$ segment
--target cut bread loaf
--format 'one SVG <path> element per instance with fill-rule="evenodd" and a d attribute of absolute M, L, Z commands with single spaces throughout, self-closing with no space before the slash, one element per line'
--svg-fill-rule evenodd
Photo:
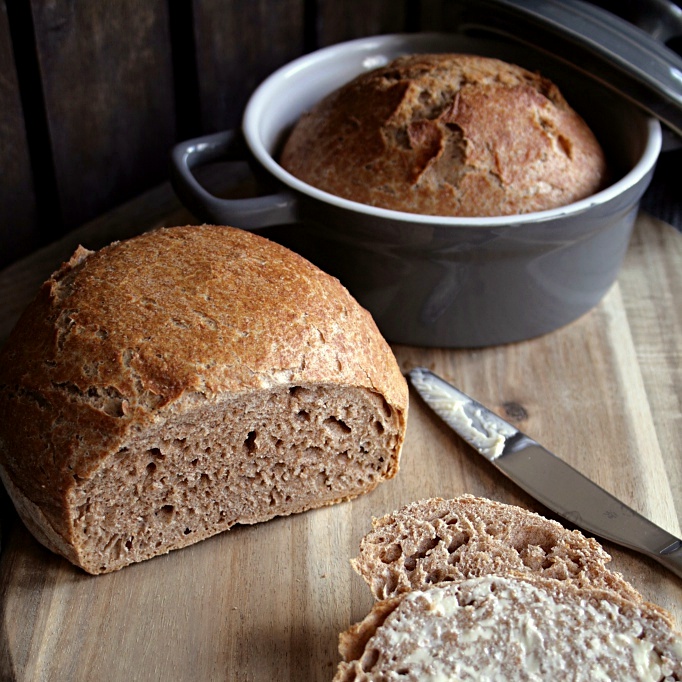
<path fill-rule="evenodd" d="M 414 591 L 377 603 L 368 616 L 341 636 L 340 650 L 344 658 L 333 682 L 352 682 L 398 680 L 409 682 L 452 680 L 484 682 L 498 680 L 509 682 L 546 680 L 644 682 L 671 682 L 682 679 L 682 636 L 676 632 L 668 615 L 653 605 L 627 600 L 611 592 L 533 576 L 504 577 L 489 575 Z"/>
<path fill-rule="evenodd" d="M 250 524 L 353 498 L 396 474 L 406 426 L 408 392 L 393 354 L 371 319 L 339 282 L 286 248 L 242 230 L 213 226 L 167 228 L 109 246 L 95 253 L 82 249 L 46 282 L 0 352 L 0 469 L 4 483 L 26 525 L 43 544 L 92 574 L 108 572 L 198 541 L 240 523 Z"/>
<path fill-rule="evenodd" d="M 578 531 L 570 531 L 558 523 L 522 508 L 468 495 L 452 499 L 433 498 L 415 502 L 373 521 L 371 531 L 361 540 L 359 556 L 350 562 L 367 583 L 376 599 L 383 599 L 445 581 L 455 581 L 492 574 L 503 575 L 527 574 L 553 579 L 583 587 L 591 586 L 615 591 L 631 599 L 639 599 L 639 594 L 621 575 L 605 567 L 611 558 L 596 540 L 586 537 Z"/>
<path fill-rule="evenodd" d="M 500 60 L 465 54 L 419 54 L 399 58 L 386 66 L 363 74 L 322 100 L 296 123 L 282 151 L 281 165 L 294 176 L 322 190 L 361 203 L 411 213 L 447 216 L 494 216 L 527 213 L 563 206 L 591 195 L 606 185 L 608 168 L 602 148 L 584 120 L 571 108 L 555 85 L 539 75 Z"/>

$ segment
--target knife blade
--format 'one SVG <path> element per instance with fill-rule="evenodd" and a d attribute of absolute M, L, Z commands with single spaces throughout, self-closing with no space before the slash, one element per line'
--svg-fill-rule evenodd
<path fill-rule="evenodd" d="M 462 438 L 516 484 L 546 507 L 573 524 L 590 533 L 653 558 L 679 577 L 682 577 L 682 541 L 632 509 L 508 422 L 428 369 L 416 368 L 408 372 L 411 383 L 429 407 Z"/>

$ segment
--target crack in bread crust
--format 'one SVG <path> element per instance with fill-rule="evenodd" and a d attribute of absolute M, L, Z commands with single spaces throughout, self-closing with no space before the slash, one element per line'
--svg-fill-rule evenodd
<path fill-rule="evenodd" d="M 420 54 L 401 57 L 384 67 L 366 72 L 332 93 L 300 118 L 285 144 L 281 157 L 282 166 L 301 180 L 330 193 L 364 204 L 424 215 L 475 217 L 521 214 L 566 205 L 595 193 L 608 184 L 608 171 L 603 149 L 583 119 L 572 109 L 554 84 L 537 74 L 495 59 L 463 54 Z"/>

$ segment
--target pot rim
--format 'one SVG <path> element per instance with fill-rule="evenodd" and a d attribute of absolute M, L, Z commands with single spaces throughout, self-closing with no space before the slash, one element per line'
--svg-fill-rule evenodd
<path fill-rule="evenodd" d="M 498 227 L 543 222 L 575 215 L 617 198 L 629 189 L 638 185 L 654 167 L 662 147 L 662 129 L 658 119 L 639 112 L 646 122 L 646 142 L 638 161 L 626 174 L 604 189 L 581 200 L 556 208 L 522 214 L 487 217 L 462 217 L 427 215 L 405 212 L 364 204 L 328 193 L 304 182 L 284 169 L 265 146 L 260 135 L 260 123 L 263 113 L 269 109 L 270 94 L 276 87 L 306 71 L 311 73 L 326 62 L 365 55 L 369 58 L 378 50 L 398 46 L 420 52 L 432 42 L 456 38 L 452 35 L 437 33 L 418 33 L 414 34 L 388 34 L 351 40 L 320 49 L 289 62 L 274 72 L 261 83 L 251 96 L 245 109 L 242 127 L 245 139 L 252 153 L 264 168 L 288 187 L 303 195 L 338 208 L 380 219 L 429 225 L 461 227 Z"/>

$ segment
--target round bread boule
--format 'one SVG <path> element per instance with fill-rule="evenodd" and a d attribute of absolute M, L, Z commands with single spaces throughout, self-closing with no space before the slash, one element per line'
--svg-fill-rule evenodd
<path fill-rule="evenodd" d="M 448 54 L 420 54 L 398 58 L 386 66 L 363 74 L 328 96 L 298 120 L 281 154 L 281 165 L 294 176 L 326 192 L 361 203 L 416 214 L 471 217 L 496 216 L 528 213 L 566 205 L 591 195 L 604 186 L 608 169 L 602 148 L 584 120 L 571 108 L 555 85 L 544 77 L 500 60 L 472 55 Z"/>
<path fill-rule="evenodd" d="M 160 229 L 92 252 L 82 248 L 46 281 L 0 351 L 0 476 L 24 523 L 40 542 L 91 574 L 105 573 L 197 542 L 238 524 L 250 524 L 339 502 L 369 491 L 396 474 L 407 421 L 408 389 L 394 356 L 370 316 L 337 281 L 294 252 L 255 234 L 232 228 L 206 225 Z"/>

